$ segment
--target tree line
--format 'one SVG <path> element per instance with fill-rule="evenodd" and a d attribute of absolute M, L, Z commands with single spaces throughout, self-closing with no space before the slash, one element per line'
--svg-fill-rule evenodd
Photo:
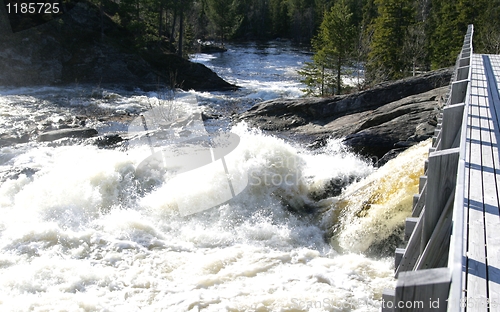
<path fill-rule="evenodd" d="M 461 48 L 468 24 L 475 24 L 474 44 L 475 52 L 500 54 L 500 0 L 336 0 L 330 8 L 324 11 L 324 17 L 317 33 L 312 39 L 312 47 L 315 52 L 312 62 L 308 63 L 301 72 L 308 87 L 306 91 L 310 94 L 322 96 L 346 92 L 346 87 L 342 83 L 342 77 L 354 69 L 362 68 L 365 72 L 364 86 L 384 81 L 398 79 L 414 75 L 420 72 L 446 67 L 454 65 Z"/>
<path fill-rule="evenodd" d="M 189 52 L 194 52 L 196 47 L 195 39 L 212 40 L 222 43 L 228 40 L 266 40 L 278 38 L 284 38 L 308 44 L 322 20 L 322 9 L 326 4 L 320 6 L 320 0 L 151 0 L 89 0 L 100 8 L 102 16 L 106 15 L 117 23 L 130 31 L 134 35 L 136 47 L 143 48 L 148 48 L 161 46 L 186 57 Z"/>
<path fill-rule="evenodd" d="M 311 94 L 321 95 L 338 94 L 343 92 L 342 76 L 351 68 L 364 69 L 365 85 L 405 77 L 419 72 L 453 65 L 461 47 L 468 24 L 475 24 L 474 50 L 484 53 L 500 53 L 500 0 L 91 0 L 101 9 L 102 15 L 106 15 L 130 31 L 134 36 L 136 46 L 141 49 L 163 49 L 184 56 L 196 51 L 196 39 L 213 40 L 223 43 L 228 40 L 264 40 L 281 38 L 309 44 L 314 52 L 313 60 L 305 66 L 301 72 Z"/>

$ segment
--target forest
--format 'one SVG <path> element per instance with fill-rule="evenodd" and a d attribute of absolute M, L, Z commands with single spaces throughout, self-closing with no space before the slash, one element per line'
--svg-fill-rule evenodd
<path fill-rule="evenodd" d="M 500 0 L 191 0 L 91 0 L 100 8 L 102 15 L 106 15 L 132 33 L 135 39 L 134 45 L 141 49 L 160 49 L 186 57 L 199 49 L 198 41 L 214 41 L 221 45 L 229 41 L 238 41 L 284 39 L 309 46 L 314 53 L 313 59 L 301 72 L 310 94 L 320 96 L 347 92 L 341 78 L 352 67 L 364 68 L 365 78 L 362 88 L 379 82 L 411 76 L 421 72 L 453 65 L 461 46 L 468 24 L 474 24 L 474 50 L 480 53 L 500 53 Z"/>

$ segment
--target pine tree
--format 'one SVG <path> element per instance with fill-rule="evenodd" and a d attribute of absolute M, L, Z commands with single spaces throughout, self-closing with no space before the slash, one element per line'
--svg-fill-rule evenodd
<path fill-rule="evenodd" d="M 499 0 L 433 0 L 432 2 L 431 51 L 432 68 L 440 68 L 454 65 L 458 54 L 462 46 L 464 33 L 465 33 L 469 24 L 474 24 L 474 47 L 476 51 L 491 52 L 487 48 L 489 40 L 485 38 L 495 33 L 499 36 L 500 17 Z M 495 35 L 490 39 L 494 39 Z"/>
<path fill-rule="evenodd" d="M 480 53 L 500 54 L 500 0 L 492 0 L 487 2 L 484 12 L 480 17 L 480 23 L 474 24 L 475 28 L 474 43 L 474 48 L 476 51 L 480 51 Z"/>
<path fill-rule="evenodd" d="M 293 35 L 293 39 L 301 42 L 305 42 L 310 41 L 314 34 L 317 26 L 316 11 L 314 0 L 288 0 L 289 5 L 290 27 Z"/>
<path fill-rule="evenodd" d="M 500 0 L 460 0 L 460 10 L 459 18 L 462 23 L 459 25 L 466 29 L 468 24 L 474 24 L 474 49 L 482 53 L 497 53 L 498 48 L 500 33 Z"/>
<path fill-rule="evenodd" d="M 352 21 L 352 14 L 346 4 L 345 0 L 339 0 L 331 9 L 325 13 L 323 21 L 320 26 L 319 33 L 312 41 L 313 49 L 316 53 L 311 64 L 306 64 L 306 68 L 300 72 L 306 78 L 302 81 L 308 85 L 309 93 L 318 94 L 322 96 L 333 94 L 340 94 L 342 90 L 342 75 L 346 66 L 350 64 L 351 59 L 357 37 L 356 28 Z"/>
<path fill-rule="evenodd" d="M 307 89 L 301 90 L 307 94 L 305 95 L 318 96 L 326 96 L 335 94 L 336 88 L 338 88 L 338 82 L 336 73 L 331 69 L 335 68 L 335 63 L 332 55 L 327 54 L 325 49 L 318 49 L 314 56 L 312 62 L 306 62 L 304 68 L 297 72 L 304 77 L 304 79 L 300 81 L 307 85 Z M 313 46 L 316 47 L 320 43 L 313 38 Z"/>
<path fill-rule="evenodd" d="M 460 50 L 463 42 L 463 37 L 466 30 L 459 19 L 459 13 L 458 9 L 459 1 L 455 0 L 432 0 L 432 6 L 433 10 L 432 15 L 431 38 L 430 43 L 431 61 L 432 69 L 446 67 L 453 65 Z"/>
<path fill-rule="evenodd" d="M 376 0 L 375 3 L 378 8 L 378 15 L 375 19 L 373 27 L 373 36 L 367 65 L 368 77 L 372 82 L 397 79 L 405 76 L 411 66 L 408 62 L 403 53 L 405 41 L 407 36 L 407 28 L 414 21 L 413 17 L 414 13 L 411 1 L 407 0 Z"/>
<path fill-rule="evenodd" d="M 270 13 L 272 28 L 272 35 L 275 36 L 284 37 L 288 35 L 290 26 L 289 27 L 288 4 L 288 0 L 270 0 L 269 3 Z"/>
<path fill-rule="evenodd" d="M 227 37 L 232 35 L 240 25 L 242 20 L 242 16 L 238 14 L 237 7 L 237 0 L 207 0 L 207 14 L 210 20 L 215 27 L 220 39 L 222 44 Z"/>

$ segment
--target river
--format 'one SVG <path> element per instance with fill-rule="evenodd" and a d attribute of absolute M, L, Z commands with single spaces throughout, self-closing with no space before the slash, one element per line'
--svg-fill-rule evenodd
<path fill-rule="evenodd" d="M 325 147 L 315 151 L 248 127 L 245 123 L 232 124 L 225 116 L 243 111 L 258 101 L 279 97 L 299 97 L 302 86 L 295 71 L 311 56 L 286 42 L 272 42 L 265 44 L 229 45 L 226 54 L 192 55 L 192 60 L 203 63 L 243 89 L 236 92 L 149 92 L 108 89 L 94 86 L 42 87 L 10 89 L 0 87 L 0 129 L 2 134 L 35 133 L 41 129 L 54 129 L 63 124 L 78 123 L 82 114 L 108 114 L 117 118 L 88 120 L 86 125 L 96 128 L 100 133 L 129 133 L 130 142 L 111 148 L 99 148 L 90 140 L 82 141 L 31 142 L 0 147 L 0 311 L 376 311 L 380 308 L 382 289 L 394 287 L 392 257 L 368 256 L 365 252 L 374 241 L 382 241 L 401 225 L 416 188 L 427 146 L 419 145 L 387 168 L 376 170 L 369 162 L 347 151 L 338 140 L 330 140 Z M 163 171 L 154 171 L 148 161 L 165 141 L 141 132 L 142 119 L 126 123 L 118 117 L 142 112 L 151 129 L 155 107 L 174 107 L 181 111 L 177 117 L 196 112 L 222 116 L 206 121 L 204 130 L 200 120 L 191 122 L 188 135 L 203 135 L 223 130 L 235 144 L 218 161 L 226 161 L 214 171 L 192 171 L 172 177 Z M 340 198 L 327 198 L 318 203 L 312 200 L 310 194 L 321 190 L 330 181 L 353 176 L 362 180 L 348 188 Z M 326 208 L 341 211 L 335 219 L 319 221 L 313 211 Z M 332 242 L 326 240 L 324 222 L 338 224 L 338 234 Z M 358 208 L 369 199 L 373 209 Z M 186 136 L 186 127 L 170 129 Z M 410 178 L 407 167 L 419 167 Z M 140 177 L 140 167 L 151 169 Z M 220 156 L 211 150 L 213 163 Z M 209 172 L 223 172 L 215 179 Z M 361 219 L 359 209 L 366 211 Z"/>

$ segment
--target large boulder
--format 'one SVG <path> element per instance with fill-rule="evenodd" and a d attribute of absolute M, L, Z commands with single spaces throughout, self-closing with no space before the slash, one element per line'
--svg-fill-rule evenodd
<path fill-rule="evenodd" d="M 344 138 L 345 143 L 359 152 L 368 156 L 375 156 L 380 157 L 395 147 L 402 146 L 407 146 L 427 138 L 432 134 L 436 125 L 438 106 L 441 95 L 445 94 L 452 74 L 452 69 L 443 69 L 419 76 L 379 85 L 369 90 L 354 94 L 324 98 L 281 99 L 261 102 L 237 118 L 263 130 L 283 132 L 299 137 L 304 137 L 309 140 L 321 142 L 330 137 L 339 138 Z"/>
<path fill-rule="evenodd" d="M 145 50 L 139 50 L 135 48 L 132 35 L 124 28 L 113 22 L 108 16 L 104 15 L 101 34 L 101 17 L 99 8 L 88 2 L 83 0 L 77 2 L 70 11 L 47 23 L 16 33 L 12 32 L 7 19 L 0 18 L 0 85 L 15 86 L 81 83 L 100 85 L 111 84 L 132 88 L 155 89 L 163 85 L 199 90 L 228 90 L 236 88 L 219 77 L 204 65 L 192 63 L 173 54 L 167 55 L 167 49 L 160 48 Z M 172 81 L 173 76 L 177 78 L 178 84 Z M 151 62 L 159 59 L 163 61 Z"/>

